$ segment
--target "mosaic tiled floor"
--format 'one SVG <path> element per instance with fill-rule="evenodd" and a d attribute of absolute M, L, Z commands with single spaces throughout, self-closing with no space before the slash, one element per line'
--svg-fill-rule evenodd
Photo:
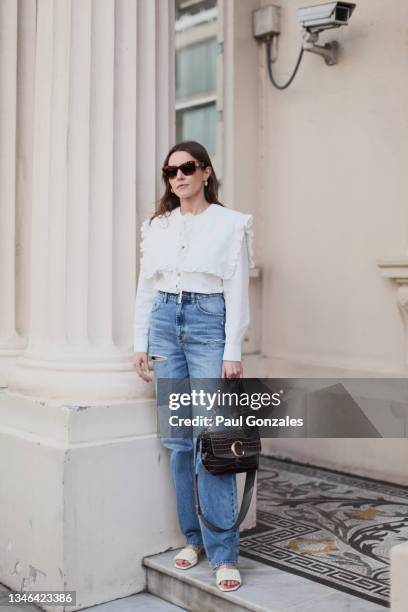
<path fill-rule="evenodd" d="M 257 505 L 257 528 L 241 533 L 240 554 L 250 558 L 308 578 L 373 602 L 389 607 L 390 576 L 389 553 L 391 546 L 408 540 L 408 488 L 322 469 L 262 456 L 258 476 Z"/>

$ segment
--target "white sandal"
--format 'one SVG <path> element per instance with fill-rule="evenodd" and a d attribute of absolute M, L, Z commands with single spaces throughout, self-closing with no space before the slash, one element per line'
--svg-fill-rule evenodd
<path fill-rule="evenodd" d="M 216 569 L 216 584 L 218 588 L 222 591 L 232 591 L 237 590 L 241 586 L 242 582 L 241 576 L 239 570 L 236 568 L 223 567 L 221 566 Z M 222 581 L 236 581 L 240 583 L 236 585 L 231 587 L 222 586 Z"/>
<path fill-rule="evenodd" d="M 194 549 L 190 544 L 184 548 L 173 558 L 174 562 L 174 566 L 178 569 L 183 569 L 181 570 L 189 569 L 194 566 L 198 563 L 200 554 L 204 551 L 204 547 L 200 545 L 198 551 L 196 546 Z M 179 565 L 175 562 L 178 560 L 182 560 L 187 561 L 190 565 Z"/>

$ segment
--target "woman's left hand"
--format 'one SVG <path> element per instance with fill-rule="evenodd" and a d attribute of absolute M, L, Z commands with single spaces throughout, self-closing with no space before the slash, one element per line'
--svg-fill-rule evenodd
<path fill-rule="evenodd" d="M 222 361 L 222 369 L 221 378 L 241 378 L 243 374 L 243 369 L 241 361 Z"/>

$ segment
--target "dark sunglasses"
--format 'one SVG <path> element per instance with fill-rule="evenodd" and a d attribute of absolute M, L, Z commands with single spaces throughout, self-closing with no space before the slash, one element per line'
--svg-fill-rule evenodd
<path fill-rule="evenodd" d="M 205 168 L 207 165 L 203 162 L 196 162 L 192 160 L 182 164 L 179 166 L 167 166 L 162 168 L 163 174 L 168 178 L 173 178 L 177 176 L 178 169 L 180 169 L 184 175 L 189 176 L 193 174 L 198 167 Z"/>

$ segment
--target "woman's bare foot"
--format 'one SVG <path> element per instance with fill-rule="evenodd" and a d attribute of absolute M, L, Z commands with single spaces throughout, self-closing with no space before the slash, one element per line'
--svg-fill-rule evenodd
<path fill-rule="evenodd" d="M 240 581 L 232 580 L 222 580 L 220 583 L 221 586 L 226 589 L 232 589 L 241 584 Z M 216 569 L 227 568 L 233 568 L 237 569 L 237 564 L 224 564 L 220 566 Z"/>
<path fill-rule="evenodd" d="M 185 568 L 190 566 L 192 564 L 186 559 L 178 559 L 174 562 L 177 566 Z M 200 553 L 204 552 L 204 546 L 200 545 L 196 546 L 188 544 L 184 547 L 187 548 L 191 548 L 197 551 L 197 554 L 200 555 Z"/>

